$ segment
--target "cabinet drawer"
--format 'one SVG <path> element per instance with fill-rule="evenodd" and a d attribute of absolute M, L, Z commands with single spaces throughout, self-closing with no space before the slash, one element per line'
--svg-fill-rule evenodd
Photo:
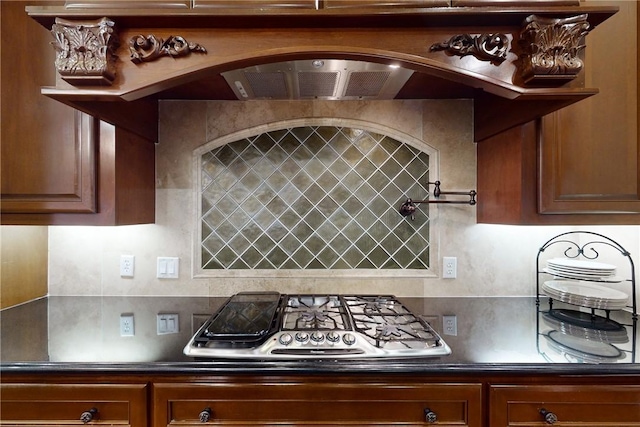
<path fill-rule="evenodd" d="M 146 385 L 128 384 L 99 384 L 95 385 L 77 384 L 2 384 L 0 389 L 2 396 L 0 403 L 1 425 L 82 425 L 81 416 L 85 411 L 96 410 L 88 424 L 129 425 L 133 427 L 147 427 L 146 390 Z"/>
<path fill-rule="evenodd" d="M 294 382 L 288 381 L 235 384 L 221 383 L 193 384 L 154 384 L 154 418 L 156 426 L 194 424 L 200 425 L 199 414 L 206 408 L 210 409 L 210 422 L 217 425 L 245 423 L 253 425 L 264 424 L 284 424 L 311 423 L 315 425 L 386 425 L 398 423 L 404 425 L 428 425 L 424 411 L 428 408 L 437 418 L 437 426 L 481 426 L 482 388 L 481 384 L 444 384 L 327 382 Z"/>
<path fill-rule="evenodd" d="M 490 389 L 490 423 L 491 427 L 516 426 L 538 426 L 547 425 L 541 412 L 542 409 L 552 413 L 558 418 L 554 425 L 561 426 L 603 427 L 608 426 L 622 427 L 627 426 L 640 426 L 640 385 L 556 385 L 534 385 L 528 386 L 492 385 Z"/>

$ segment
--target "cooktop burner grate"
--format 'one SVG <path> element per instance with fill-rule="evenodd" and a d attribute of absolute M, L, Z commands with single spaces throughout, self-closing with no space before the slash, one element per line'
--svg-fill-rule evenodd
<path fill-rule="evenodd" d="M 314 295 L 290 295 L 286 297 L 286 304 L 283 309 L 283 323 L 281 329 L 285 331 L 302 330 L 345 330 L 350 329 L 349 323 L 343 303 L 338 296 Z"/>

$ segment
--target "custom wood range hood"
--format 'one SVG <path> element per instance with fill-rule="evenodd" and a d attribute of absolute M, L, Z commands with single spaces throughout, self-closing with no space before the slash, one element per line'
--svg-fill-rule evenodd
<path fill-rule="evenodd" d="M 153 141 L 157 140 L 158 99 L 208 99 L 239 100 L 255 98 L 282 99 L 419 99 L 474 98 L 474 135 L 476 142 L 596 94 L 598 89 L 584 87 L 582 55 L 587 33 L 616 12 L 615 6 L 581 6 L 573 0 L 511 1 L 450 0 L 375 1 L 200 1 L 144 2 L 67 1 L 65 6 L 29 6 L 26 12 L 53 33 L 58 78 L 55 86 L 41 89 L 46 95 Z"/>

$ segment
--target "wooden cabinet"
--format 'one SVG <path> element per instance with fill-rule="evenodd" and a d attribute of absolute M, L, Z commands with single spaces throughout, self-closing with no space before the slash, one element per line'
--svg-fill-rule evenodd
<path fill-rule="evenodd" d="M 52 65 L 56 55 L 50 45 L 51 35 L 43 28 L 26 15 L 24 9 L 26 2 L 0 2 L 2 26 L 1 77 L 2 116 L 1 139 L 1 165 L 2 213 L 67 212 L 94 212 L 96 208 L 95 157 L 95 137 L 91 120 L 72 109 L 40 94 L 40 86 L 55 82 L 55 71 Z"/>
<path fill-rule="evenodd" d="M 147 427 L 147 417 L 146 384 L 95 384 L 3 383 L 0 388 L 2 395 L 0 402 L 1 425 L 28 425 L 47 426 L 71 424 L 80 425 L 84 422 L 89 422 L 108 425 L 118 425 L 136 427 Z"/>
<path fill-rule="evenodd" d="M 540 139 L 540 182 L 539 211 L 543 214 L 561 214 L 606 212 L 613 213 L 640 213 L 640 144 L 638 138 L 638 23 L 639 8 L 637 2 L 617 1 L 620 11 L 587 37 L 585 84 L 591 87 L 598 87 L 600 91 L 598 95 L 556 112 L 543 118 Z"/>
<path fill-rule="evenodd" d="M 487 6 L 499 6 L 503 7 L 508 6 L 522 7 L 531 6 L 576 6 L 580 4 L 580 0 L 451 0 L 451 6 L 462 7 Z"/>
<path fill-rule="evenodd" d="M 68 210 L 63 207 L 52 210 L 34 208 L 26 211 L 19 207 L 12 209 L 6 205 L 3 194 L 1 220 L 3 225 L 11 224 L 16 225 L 118 225 L 151 223 L 155 222 L 155 145 L 140 136 L 82 114 L 83 121 L 89 122 L 96 155 L 96 168 L 92 180 L 96 185 L 95 211 L 88 212 Z M 59 176 L 69 174 L 70 170 L 58 165 L 48 169 L 53 181 Z M 23 204 L 28 203 L 22 199 Z"/>
<path fill-rule="evenodd" d="M 488 373 L 477 370 L 464 374 L 447 373 L 445 369 L 436 374 L 420 374 L 358 373 L 273 374 L 207 373 L 207 368 L 190 372 L 179 366 L 180 373 L 172 373 L 166 366 L 158 373 L 145 373 L 142 367 L 138 373 L 118 372 L 115 368 L 105 372 L 21 374 L 5 371 L 0 389 L 0 425 L 81 425 L 80 416 L 93 408 L 97 411 L 88 425 L 119 425 L 137 427 L 185 427 L 191 425 L 240 425 L 391 426 L 421 426 L 528 427 L 547 425 L 545 415 L 557 419 L 556 425 L 582 427 L 623 427 L 640 426 L 640 378 L 637 374 L 615 375 L 562 375 L 526 373 L 512 370 L 502 373 L 490 368 Z"/>
<path fill-rule="evenodd" d="M 586 64 L 586 86 L 600 88 L 599 94 L 544 117 L 539 121 L 526 124 L 478 142 L 478 222 L 517 224 L 640 224 L 640 143 L 638 139 L 638 76 L 637 71 L 638 3 L 621 1 L 615 3 L 620 6 L 620 11 L 588 36 L 587 61 L 590 57 L 599 58 Z"/>
<path fill-rule="evenodd" d="M 489 425 L 493 427 L 520 426 L 533 426 L 550 424 L 569 425 L 577 427 L 630 426 L 640 426 L 640 385 L 582 385 L 578 386 L 566 385 L 491 385 L 490 390 L 490 415 Z"/>
<path fill-rule="evenodd" d="M 192 0 L 67 0 L 65 3 L 65 7 L 71 9 L 76 9 L 121 8 L 133 9 L 134 8 L 156 8 L 161 9 L 165 8 L 178 9 L 185 9 L 190 7 Z"/>
<path fill-rule="evenodd" d="M 378 7 L 446 7 L 450 6 L 450 0 L 323 0 L 322 4 L 325 9 L 340 8 L 355 8 Z"/>
<path fill-rule="evenodd" d="M 305 424 L 342 426 L 354 424 L 361 425 L 426 425 L 433 423 L 443 426 L 482 426 L 482 384 L 423 383 L 403 380 L 389 382 L 383 378 L 378 381 L 365 381 L 354 378 L 319 378 L 309 377 L 294 379 L 279 377 L 271 380 L 265 379 L 250 381 L 216 381 L 198 384 L 183 384 L 157 383 L 153 385 L 154 416 L 155 426 L 201 425 L 201 416 L 216 425 L 264 425 L 283 424 L 290 425 Z"/>
<path fill-rule="evenodd" d="M 51 225 L 56 224 L 108 225 L 150 223 L 155 221 L 155 148 L 154 143 L 127 131 L 115 127 L 42 95 L 41 87 L 55 82 L 55 52 L 51 46 L 52 34 L 26 15 L 24 1 L 2 1 L 0 5 L 3 48 L 1 52 L 1 80 L 0 89 L 2 98 L 1 155 L 1 224 Z"/>

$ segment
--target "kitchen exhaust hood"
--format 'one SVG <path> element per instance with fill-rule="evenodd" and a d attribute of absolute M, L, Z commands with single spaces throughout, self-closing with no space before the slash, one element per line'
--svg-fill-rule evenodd
<path fill-rule="evenodd" d="M 474 104 L 474 139 L 480 141 L 515 126 L 525 123 L 598 93 L 597 89 L 585 87 L 583 60 L 587 34 L 618 11 L 614 6 L 586 6 L 572 0 L 522 1 L 413 1 L 391 6 L 389 2 L 368 0 L 346 7 L 351 2 L 299 0 L 291 9 L 278 2 L 265 1 L 260 8 L 237 1 L 180 1 L 181 7 L 163 7 L 160 1 L 149 7 L 145 2 L 127 2 L 128 7 L 97 1 L 90 8 L 69 0 L 66 6 L 29 6 L 26 13 L 52 31 L 58 75 L 54 86 L 42 88 L 43 94 L 152 141 L 157 141 L 158 101 L 164 99 L 196 100 L 301 100 L 372 101 L 399 99 L 472 99 Z"/>
<path fill-rule="evenodd" d="M 254 99 L 324 99 L 331 100 L 394 99 L 414 72 L 397 66 L 350 60 L 317 59 L 313 60 L 301 60 L 259 65 L 221 73 L 239 100 Z"/>

